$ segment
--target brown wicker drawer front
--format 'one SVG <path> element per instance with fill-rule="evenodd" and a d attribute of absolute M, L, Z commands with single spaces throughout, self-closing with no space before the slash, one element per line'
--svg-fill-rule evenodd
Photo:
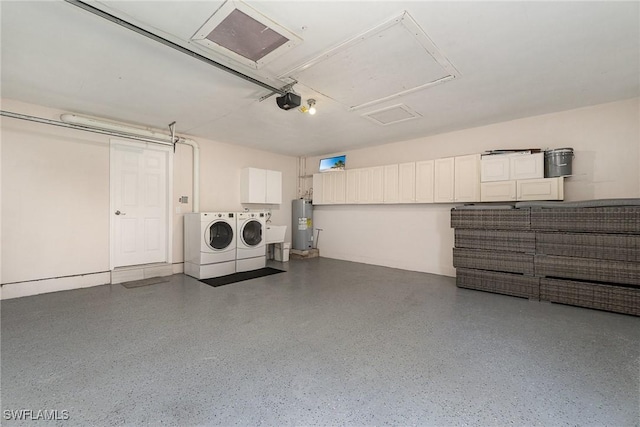
<path fill-rule="evenodd" d="M 640 264 L 629 262 L 557 256 L 543 255 L 535 255 L 535 274 L 538 276 L 543 276 L 559 278 L 576 279 L 598 282 L 604 282 L 618 284 L 624 284 L 640 286 Z"/>
<path fill-rule="evenodd" d="M 610 260 L 628 261 L 633 262 L 640 262 L 640 235 L 624 234 L 599 234 L 565 233 L 536 232 L 536 253 L 550 255 L 566 256 Z"/>
<path fill-rule="evenodd" d="M 470 210 L 452 209 L 451 214 L 451 228 L 477 229 L 510 230 L 530 230 L 530 209 L 502 209 Z"/>
<path fill-rule="evenodd" d="M 515 231 L 487 230 L 455 229 L 455 247 L 465 248 L 519 252 L 528 253 L 535 253 L 536 244 L 535 233 L 530 231 Z"/>
<path fill-rule="evenodd" d="M 534 254 L 526 254 L 496 251 L 471 249 L 453 248 L 453 265 L 457 268 L 466 268 L 528 274 L 534 275 Z"/>
<path fill-rule="evenodd" d="M 623 233 L 640 234 L 640 207 L 595 207 L 591 208 L 531 208 L 531 228 L 537 230 L 562 231 L 616 233 Z"/>
<path fill-rule="evenodd" d="M 458 287 L 485 291 L 521 297 L 539 299 L 539 278 L 533 276 L 529 276 L 489 271 L 458 268 L 456 272 L 456 284 Z"/>
<path fill-rule="evenodd" d="M 633 315 L 640 316 L 640 289 L 636 288 L 630 288 L 606 285 L 584 282 L 542 278 L 540 281 L 540 299 L 542 300 L 585 307 L 598 309 Z"/>

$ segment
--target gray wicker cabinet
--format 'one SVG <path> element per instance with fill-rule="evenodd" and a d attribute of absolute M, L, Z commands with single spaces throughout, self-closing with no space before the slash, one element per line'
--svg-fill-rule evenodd
<path fill-rule="evenodd" d="M 606 207 L 553 208 L 483 209 L 476 207 L 472 209 L 451 209 L 451 225 L 455 230 L 455 246 L 453 250 L 453 261 L 456 268 L 456 284 L 460 287 L 604 310 L 640 316 L 640 206 Z"/>

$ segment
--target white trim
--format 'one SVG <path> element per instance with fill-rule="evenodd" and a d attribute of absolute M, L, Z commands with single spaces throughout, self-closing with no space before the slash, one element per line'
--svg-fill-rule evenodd
<path fill-rule="evenodd" d="M 167 169 L 166 180 L 167 178 L 166 195 L 166 249 L 165 258 L 162 262 L 172 264 L 173 230 L 173 166 L 173 158 L 174 154 L 171 147 L 158 144 L 128 141 L 117 139 L 110 139 L 110 158 L 109 162 L 110 174 L 109 180 L 110 188 L 110 208 L 109 212 L 110 222 L 110 252 L 109 267 L 112 272 L 115 268 L 114 262 L 115 258 L 115 223 L 115 219 L 113 214 L 115 207 L 113 190 L 114 168 L 114 164 L 113 159 L 116 146 L 135 147 L 150 150 L 160 151 L 166 153 Z"/>
<path fill-rule="evenodd" d="M 2 285 L 0 292 L 0 300 L 9 299 L 46 293 L 84 288 L 109 284 L 111 279 L 110 272 L 101 272 L 99 273 L 92 273 L 81 275 L 21 282 Z"/>

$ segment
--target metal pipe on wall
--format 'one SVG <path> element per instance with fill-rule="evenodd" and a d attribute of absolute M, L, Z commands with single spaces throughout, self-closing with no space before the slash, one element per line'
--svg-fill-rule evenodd
<path fill-rule="evenodd" d="M 176 143 L 179 143 L 191 146 L 193 150 L 193 212 L 199 212 L 199 187 L 200 163 L 199 146 L 196 141 L 182 137 L 177 137 L 175 141 L 171 141 L 171 136 L 158 132 L 137 128 L 123 124 L 103 121 L 96 119 L 70 114 L 61 114 L 61 121 L 52 120 L 23 114 L 0 110 L 0 115 L 11 118 L 78 130 L 101 134 L 111 136 L 120 137 L 139 141 L 172 146 Z"/>

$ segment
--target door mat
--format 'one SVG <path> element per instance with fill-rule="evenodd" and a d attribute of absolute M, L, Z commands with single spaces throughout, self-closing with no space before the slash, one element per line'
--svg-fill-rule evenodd
<path fill-rule="evenodd" d="M 280 270 L 268 267 L 259 269 L 245 272 L 240 272 L 224 276 L 213 278 L 199 280 L 201 282 L 213 287 L 217 287 L 229 284 L 257 278 L 285 272 L 284 270 Z"/>
<path fill-rule="evenodd" d="M 169 282 L 169 279 L 165 277 L 154 277 L 156 278 L 151 278 L 121 283 L 122 286 L 129 289 L 135 288 L 152 285 L 162 283 Z"/>

